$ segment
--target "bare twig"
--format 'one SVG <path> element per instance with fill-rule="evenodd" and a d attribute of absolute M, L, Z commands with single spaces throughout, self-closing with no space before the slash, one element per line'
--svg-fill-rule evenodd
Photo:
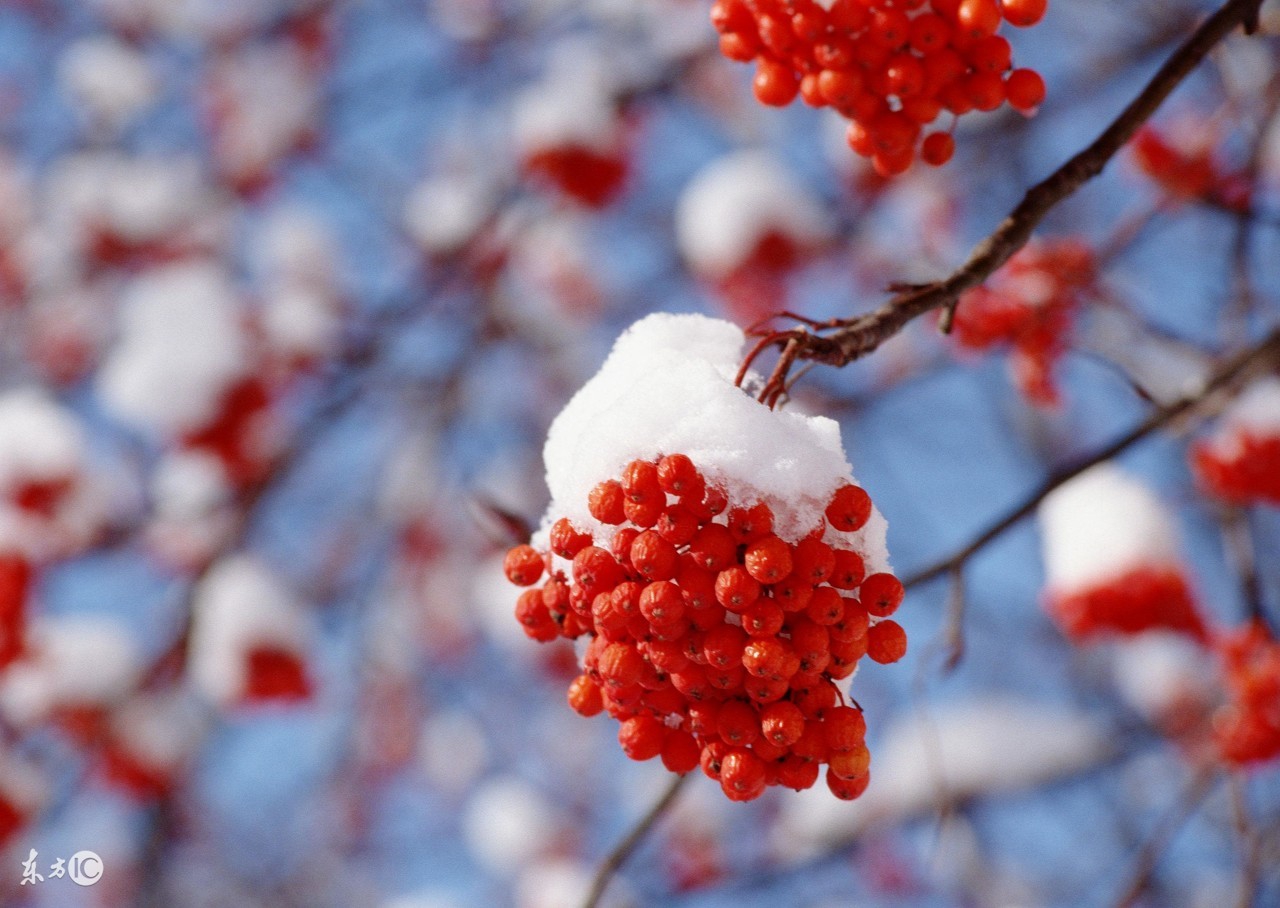
<path fill-rule="evenodd" d="M 1178 833 L 1212 791 L 1219 778 L 1217 767 L 1212 764 L 1205 764 L 1189 782 L 1179 798 L 1172 804 L 1134 858 L 1133 867 L 1125 887 L 1114 901 L 1115 908 L 1131 908 L 1148 888 L 1161 857 Z"/>
<path fill-rule="evenodd" d="M 1241 856 L 1240 881 L 1240 891 L 1238 895 L 1237 908 L 1251 908 L 1255 905 L 1261 876 L 1261 858 L 1260 837 L 1251 820 L 1248 803 L 1247 777 L 1237 772 L 1230 778 L 1230 788 L 1234 826 L 1239 839 Z"/>
<path fill-rule="evenodd" d="M 602 862 L 597 871 L 583 908 L 596 908 L 613 877 L 641 843 L 655 824 L 672 807 L 691 774 L 683 774 L 675 777 L 660 798 L 621 841 L 611 851 Z"/>
<path fill-rule="evenodd" d="M 1169 57 L 1134 100 L 1088 146 L 1026 192 L 1022 200 L 988 237 L 980 242 L 960 268 L 942 280 L 898 293 L 878 308 L 866 314 L 840 322 L 826 335 L 801 328 L 776 333 L 773 339 L 782 352 L 769 384 L 785 386 L 787 372 L 798 361 L 812 361 L 841 368 L 873 351 L 917 317 L 943 307 L 953 308 L 962 293 L 979 285 L 1024 246 L 1047 213 L 1099 173 L 1174 90 L 1227 35 L 1242 25 L 1249 29 L 1256 19 L 1261 0 L 1230 0 L 1208 19 Z M 760 398 L 767 404 L 772 396 L 768 387 Z"/>
<path fill-rule="evenodd" d="M 1094 466 L 1112 459 L 1138 442 L 1181 417 L 1190 413 L 1215 394 L 1230 387 L 1259 370 L 1280 363 L 1280 328 L 1276 328 L 1261 341 L 1231 358 L 1213 373 L 1200 390 L 1158 409 L 1139 425 L 1107 446 L 1053 474 L 1018 504 L 990 524 L 970 542 L 952 554 L 917 572 L 906 579 L 903 585 L 911 587 L 963 567 L 970 558 L 1034 511 L 1047 495 L 1068 481 Z"/>

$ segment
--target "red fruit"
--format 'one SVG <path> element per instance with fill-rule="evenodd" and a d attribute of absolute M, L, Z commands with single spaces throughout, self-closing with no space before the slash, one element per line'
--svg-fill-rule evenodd
<path fill-rule="evenodd" d="M 753 639 L 746 644 L 743 652 L 742 663 L 747 672 L 757 677 L 782 679 L 781 672 L 786 664 L 789 651 L 786 645 L 774 636 L 760 639 Z"/>
<path fill-rule="evenodd" d="M 668 732 L 660 750 L 661 759 L 665 768 L 674 773 L 683 774 L 690 772 L 699 766 L 701 750 L 693 735 L 686 731 L 675 729 Z"/>
<path fill-rule="evenodd" d="M 870 752 L 863 744 L 847 751 L 833 752 L 830 756 L 828 762 L 830 772 L 841 779 L 851 781 L 864 776 L 868 773 L 871 760 Z"/>
<path fill-rule="evenodd" d="M 753 90 L 758 100 L 767 105 L 779 107 L 789 105 L 799 92 L 799 77 L 790 67 L 762 57 L 758 62 L 756 74 L 753 81 Z"/>
<path fill-rule="evenodd" d="M 624 494 L 621 484 L 615 480 L 607 480 L 598 484 L 591 492 L 588 499 L 588 509 L 592 516 L 604 524 L 613 525 L 621 524 L 626 518 L 623 510 Z"/>
<path fill-rule="evenodd" d="M 703 483 L 702 478 L 690 458 L 682 454 L 674 454 L 662 457 L 657 464 L 657 478 L 664 491 L 677 496 L 683 496 L 688 492 L 696 489 L 701 490 Z"/>
<path fill-rule="evenodd" d="M 606 686 L 614 688 L 622 688 L 638 683 L 645 672 L 645 663 L 640 654 L 630 644 L 618 642 L 608 645 L 599 656 L 597 670 Z"/>
<path fill-rule="evenodd" d="M 733 801 L 748 801 L 760 797 L 766 786 L 766 773 L 764 763 L 750 751 L 743 749 L 729 750 L 720 761 L 719 776 L 723 792 Z"/>
<path fill-rule="evenodd" d="M 1047 0 L 1000 0 L 1001 11 L 1005 20 L 1011 25 L 1017 27 L 1028 27 L 1037 24 L 1043 17 L 1047 8 Z"/>
<path fill-rule="evenodd" d="M 647 530 L 637 536 L 630 547 L 630 563 L 633 570 L 647 580 L 669 580 L 675 576 L 679 561 L 679 557 L 676 548 L 656 531 Z"/>
<path fill-rule="evenodd" d="M 947 132 L 934 132 L 924 138 L 921 148 L 921 159 L 931 166 L 941 166 L 947 163 L 954 155 L 955 145 L 954 138 Z"/>
<path fill-rule="evenodd" d="M 827 784 L 832 793 L 843 800 L 853 800 L 861 796 L 866 790 L 870 781 L 870 776 L 868 772 L 854 779 L 842 779 L 829 768 L 826 775 Z"/>
<path fill-rule="evenodd" d="M 504 559 L 504 572 L 508 580 L 512 583 L 519 586 L 529 586 L 535 583 L 541 577 L 545 567 L 544 557 L 529 545 L 518 545 L 509 550 Z"/>
<path fill-rule="evenodd" d="M 1001 19 L 1000 9 L 995 0 L 962 0 L 956 12 L 956 20 L 962 34 L 969 39 L 978 39 L 994 34 L 999 26 Z"/>
<path fill-rule="evenodd" d="M 589 717 L 599 714 L 603 709 L 603 702 L 600 687 L 588 676 L 584 674 L 576 677 L 569 687 L 567 696 L 570 707 L 584 717 Z"/>
<path fill-rule="evenodd" d="M 772 530 L 773 514 L 768 505 L 762 502 L 748 508 L 735 508 L 729 512 L 727 525 L 736 542 L 748 543 L 770 534 Z"/>
<path fill-rule="evenodd" d="M 637 761 L 644 761 L 656 756 L 661 752 L 668 729 L 662 721 L 652 716 L 643 715 L 632 717 L 622 722 L 618 732 L 618 739 L 626 756 Z"/>
<path fill-rule="evenodd" d="M 1036 70 L 1022 68 L 1014 70 L 1008 74 L 1005 84 L 1005 92 L 1010 105 L 1017 110 L 1024 113 L 1031 113 L 1042 103 L 1046 95 L 1046 87 L 1043 79 Z"/>
<path fill-rule="evenodd" d="M 870 498 L 862 488 L 854 485 L 845 485 L 836 490 L 825 511 L 825 516 L 832 527 L 841 532 L 854 532 L 864 526 L 871 513 L 872 505 Z"/>
<path fill-rule="evenodd" d="M 836 549 L 834 553 L 834 563 L 829 582 L 833 587 L 843 590 L 851 590 L 857 588 L 863 581 L 865 570 L 863 559 L 853 550 Z"/>
<path fill-rule="evenodd" d="M 764 737 L 776 745 L 783 747 L 789 747 L 801 738 L 805 728 L 805 717 L 802 711 L 791 702 L 781 701 L 766 705 L 760 712 L 761 727 Z"/>
<path fill-rule="evenodd" d="M 785 758 L 779 766 L 777 781 L 779 785 L 798 791 L 805 790 L 812 787 L 816 782 L 820 772 L 818 763 L 793 754 Z"/>
<path fill-rule="evenodd" d="M 743 561 L 747 572 L 760 583 L 767 584 L 776 583 L 789 575 L 794 567 L 790 547 L 777 536 L 769 535 L 757 539 L 747 547 Z"/>
<path fill-rule="evenodd" d="M 735 564 L 737 555 L 737 544 L 729 530 L 725 526 L 718 524 L 710 524 L 700 529 L 691 541 L 689 553 L 693 561 L 699 567 L 719 573 Z"/>
<path fill-rule="evenodd" d="M 901 582 L 894 575 L 886 573 L 877 573 L 864 578 L 860 588 L 860 600 L 862 605 L 872 617 L 886 617 L 894 613 L 900 605 L 904 596 L 904 589 Z"/>
<path fill-rule="evenodd" d="M 863 746 L 866 732 L 866 722 L 861 711 L 851 707 L 840 706 L 822 711 L 821 724 L 829 749 L 834 753 L 848 752 Z"/>
<path fill-rule="evenodd" d="M 678 586 L 674 583 L 665 580 L 651 583 L 644 587 L 639 597 L 639 611 L 652 625 L 670 625 L 684 617 L 685 605 L 683 596 Z"/>
<path fill-rule="evenodd" d="M 716 729 L 721 739 L 730 746 L 747 746 L 757 738 L 760 732 L 759 716 L 755 708 L 745 700 L 729 700 L 722 705 L 717 714 Z"/>
<path fill-rule="evenodd" d="M 907 650 L 907 638 L 904 630 L 893 620 L 883 620 L 871 626 L 867 634 L 867 655 L 877 663 L 888 664 L 898 661 L 904 656 Z"/>
<path fill-rule="evenodd" d="M 577 553 L 592 543 L 592 538 L 590 534 L 578 532 L 566 518 L 561 518 L 552 526 L 549 536 L 549 541 L 552 552 L 561 557 L 568 559 L 574 558 Z"/>
<path fill-rule="evenodd" d="M 761 585 L 740 564 L 720 571 L 717 577 L 715 587 L 717 602 L 729 611 L 739 613 L 746 611 L 761 596 Z"/>

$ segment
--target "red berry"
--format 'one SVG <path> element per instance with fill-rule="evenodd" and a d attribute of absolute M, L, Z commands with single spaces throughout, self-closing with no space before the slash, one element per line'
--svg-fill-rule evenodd
<path fill-rule="evenodd" d="M 719 776 L 723 792 L 733 801 L 748 801 L 760 797 L 766 786 L 766 773 L 764 763 L 747 749 L 734 749 L 725 754 L 720 761 Z"/>
<path fill-rule="evenodd" d="M 1005 91 L 1010 105 L 1020 112 L 1027 113 L 1033 112 L 1044 100 L 1046 93 L 1045 81 L 1036 71 L 1029 69 L 1016 69 L 1009 73 L 1005 83 Z"/>
<path fill-rule="evenodd" d="M 1028 27 L 1037 24 L 1043 17 L 1047 8 L 1047 0 L 1001 0 L 1001 9 L 1004 19 L 1015 27 Z"/>
<path fill-rule="evenodd" d="M 790 547 L 777 536 L 769 535 L 757 539 L 748 546 L 743 559 L 746 570 L 755 579 L 761 583 L 770 584 L 780 581 L 789 575 L 794 567 Z"/>
<path fill-rule="evenodd" d="M 568 689 L 568 700 L 570 707 L 584 717 L 589 717 L 599 714 L 603 708 L 603 702 L 599 686 L 588 676 L 584 674 L 576 677 Z"/>
<path fill-rule="evenodd" d="M 688 773 L 699 766 L 701 750 L 693 735 L 686 731 L 675 729 L 668 732 L 661 746 L 660 754 L 663 765 L 669 771 L 679 774 Z"/>
<path fill-rule="evenodd" d="M 627 719 L 621 723 L 618 733 L 618 740 L 627 756 L 633 760 L 642 761 L 650 759 L 660 753 L 668 730 L 662 721 L 652 716 L 640 715 Z"/>
<path fill-rule="evenodd" d="M 955 145 L 954 138 L 947 132 L 934 132 L 925 137 L 922 143 L 921 152 L 921 159 L 931 166 L 941 166 L 947 163 L 954 154 Z"/>
<path fill-rule="evenodd" d="M 907 640 L 905 632 L 897 623 L 891 620 L 883 620 L 871 626 L 867 634 L 867 654 L 873 661 L 883 664 L 888 664 L 899 661 L 905 654 L 907 649 Z"/>
<path fill-rule="evenodd" d="M 904 592 L 902 584 L 893 574 L 877 573 L 869 576 L 863 581 L 860 590 L 860 600 L 863 606 L 870 615 L 876 617 L 887 617 L 895 612 L 903 600 Z"/>
<path fill-rule="evenodd" d="M 528 545 L 518 545 L 509 550 L 504 559 L 504 573 L 510 582 L 519 586 L 529 586 L 535 583 L 541 577 L 545 567 L 545 563 L 541 554 Z"/>
<path fill-rule="evenodd" d="M 805 727 L 805 717 L 801 710 L 791 702 L 779 701 L 764 707 L 760 714 L 762 731 L 765 737 L 775 744 L 784 747 L 789 747 L 801 738 Z"/>
<path fill-rule="evenodd" d="M 826 509 L 825 515 L 832 527 L 841 532 L 854 532 L 864 526 L 871 513 L 872 505 L 870 498 L 862 488 L 854 485 L 845 485 L 837 489 Z"/>

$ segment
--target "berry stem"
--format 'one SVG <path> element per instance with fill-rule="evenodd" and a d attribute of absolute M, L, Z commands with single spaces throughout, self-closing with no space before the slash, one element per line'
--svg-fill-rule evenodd
<path fill-rule="evenodd" d="M 639 846 L 659 819 L 673 806 L 691 774 L 685 773 L 675 777 L 661 796 L 631 830 L 610 852 L 600 864 L 587 897 L 582 908 L 596 908 L 613 877 Z"/>
<path fill-rule="evenodd" d="M 1178 86 L 1226 36 L 1242 25 L 1248 30 L 1256 20 L 1261 0 L 1230 0 L 1204 22 L 1175 50 L 1129 105 L 1090 144 L 1033 187 L 993 231 L 972 250 L 967 260 L 950 276 L 920 288 L 897 294 L 870 313 L 842 321 L 828 335 L 799 329 L 779 333 L 780 360 L 770 380 L 771 389 L 785 386 L 785 374 L 796 361 L 809 360 L 841 368 L 873 351 L 916 318 L 938 308 L 953 310 L 961 294 L 979 285 L 1024 246 L 1047 213 L 1097 175 Z"/>

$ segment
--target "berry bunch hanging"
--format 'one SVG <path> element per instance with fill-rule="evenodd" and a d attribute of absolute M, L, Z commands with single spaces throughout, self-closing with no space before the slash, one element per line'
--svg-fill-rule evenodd
<path fill-rule="evenodd" d="M 1212 434 L 1192 446 L 1190 453 L 1191 464 L 1202 486 L 1218 498 L 1239 505 L 1262 503 L 1280 505 L 1280 378 L 1268 377 L 1255 382 L 1231 405 Z"/>
<path fill-rule="evenodd" d="M 773 512 L 767 504 L 727 509 L 727 494 L 707 481 L 687 455 L 674 454 L 629 463 L 620 477 L 603 480 L 590 492 L 589 509 L 602 524 L 618 527 L 607 549 L 562 518 L 550 530 L 550 554 L 522 544 L 510 550 L 504 564 L 509 581 L 531 588 L 520 596 L 515 613 L 529 636 L 540 641 L 587 638 L 583 672 L 569 686 L 569 705 L 586 717 L 606 711 L 620 722 L 619 740 L 627 755 L 639 761 L 659 756 L 668 769 L 682 774 L 700 766 L 734 800 L 752 800 L 773 783 L 800 790 L 813 785 L 825 763 L 827 784 L 840 798 L 856 798 L 868 785 L 870 760 L 861 710 L 845 704 L 835 682 L 850 677 L 863 655 L 882 663 L 895 662 L 905 654 L 906 638 L 901 626 L 888 618 L 903 600 L 903 586 L 891 573 L 866 574 L 862 556 L 841 536 L 861 530 L 871 514 L 871 499 L 861 487 L 844 484 L 829 498 L 824 526 L 791 545 L 773 532 Z M 572 563 L 569 571 L 554 569 L 551 554 Z"/>
<path fill-rule="evenodd" d="M 1280 756 L 1280 645 L 1261 623 L 1254 623 L 1223 638 L 1219 643 L 1224 669 L 1224 677 L 1228 700 L 1215 715 L 1214 730 L 1221 753 L 1226 761 L 1237 765 L 1268 760 Z"/>
<path fill-rule="evenodd" d="M 955 149 L 950 131 L 926 131 L 945 111 L 957 117 L 975 110 L 991 111 L 1005 103 L 1026 114 L 1032 113 L 1045 98 L 1045 82 L 1034 69 L 1013 69 L 1010 43 L 998 31 L 1003 21 L 1018 28 L 1034 25 L 1043 17 L 1048 0 L 776 0 L 715 0 L 710 17 L 720 36 L 720 51 L 730 59 L 757 64 L 753 88 L 761 103 L 785 107 L 799 95 L 813 107 L 830 107 L 849 119 L 848 142 L 853 151 L 871 160 L 877 172 L 886 177 L 906 171 L 917 157 L 936 167 L 948 162 Z"/>
<path fill-rule="evenodd" d="M 569 687 L 569 704 L 584 716 L 606 712 L 619 721 L 619 742 L 633 760 L 660 758 L 669 770 L 683 774 L 700 767 L 734 800 L 753 800 L 771 784 L 801 789 L 814 785 L 825 767 L 827 785 L 842 799 L 860 796 L 870 780 L 863 713 L 846 695 L 847 683 L 864 655 L 881 664 L 899 660 L 907 650 L 904 630 L 891 617 L 903 598 L 903 585 L 891 574 L 884 545 L 885 521 L 852 477 L 834 421 L 768 409 L 734 384 L 745 337 L 732 323 L 695 316 L 654 315 L 629 328 L 602 367 L 553 423 L 544 452 L 552 502 L 533 544 L 514 547 L 505 558 L 506 577 L 525 589 L 515 611 L 528 636 L 544 642 L 566 637 L 578 642 L 582 670 Z"/>
<path fill-rule="evenodd" d="M 988 282 L 962 295 L 953 321 L 953 336 L 961 347 L 979 351 L 1007 345 L 1010 350 L 1010 366 L 1016 386 L 1031 402 L 1043 406 L 1055 406 L 1060 400 L 1053 372 L 1055 366 L 1069 346 L 1069 335 L 1076 311 L 1095 285 L 1097 270 L 1094 256 L 1089 247 L 1074 238 L 1033 241 L 1013 256 Z"/>

